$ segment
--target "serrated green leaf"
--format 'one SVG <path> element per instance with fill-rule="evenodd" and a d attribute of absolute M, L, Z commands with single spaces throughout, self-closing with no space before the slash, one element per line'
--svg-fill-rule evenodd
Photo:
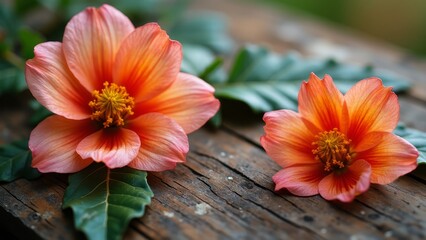
<path fill-rule="evenodd" d="M 176 21 L 172 27 L 168 29 L 168 33 L 172 38 L 177 40 L 184 44 L 191 44 L 206 47 L 217 53 L 227 53 L 233 48 L 233 41 L 227 33 L 227 26 L 226 19 L 221 14 L 210 12 L 195 12 L 197 13 L 186 14 L 180 19 Z"/>
<path fill-rule="evenodd" d="M 40 174 L 37 170 L 31 167 L 31 162 L 32 158 L 30 150 L 28 148 L 28 140 L 23 140 L 9 144 L 0 146 L 0 181 L 5 181 L 9 182 L 19 178 L 23 177 L 27 179 L 33 179 L 39 176 Z"/>
<path fill-rule="evenodd" d="M 84 232 L 89 239 L 98 240 L 109 239 L 107 240 L 120 239 L 132 218 L 142 216 L 146 205 L 150 203 L 153 194 L 146 180 L 147 173 L 126 167 L 118 169 L 109 169 L 103 164 L 93 164 L 83 170 L 74 174 L 69 177 L 69 185 L 65 192 L 63 204 L 63 208 L 71 207 L 74 213 L 74 223 L 76 228 Z"/>
<path fill-rule="evenodd" d="M 228 77 L 226 81 L 220 84 L 214 84 L 216 91 L 215 95 L 220 98 L 224 98 L 242 101 L 250 106 L 254 112 L 265 112 L 284 108 L 295 110 L 297 109 L 297 96 L 302 81 L 307 79 L 312 71 L 321 78 L 326 74 L 331 75 L 338 88 L 343 92 L 345 92 L 358 81 L 370 77 L 375 76 L 381 78 L 385 86 L 393 86 L 394 91 L 398 92 L 408 89 L 409 85 L 406 81 L 399 76 L 382 71 L 378 71 L 370 66 L 363 67 L 352 65 L 339 63 L 330 59 L 313 59 L 303 58 L 297 54 L 293 53 L 285 55 L 280 55 L 269 51 L 265 48 L 254 45 L 249 45 L 239 51 L 236 57 Z"/>
<path fill-rule="evenodd" d="M 394 131 L 395 134 L 403 138 L 409 142 L 415 147 L 416 147 L 419 152 L 419 156 L 417 160 L 418 164 L 426 164 L 426 133 L 415 129 L 409 128 L 402 124 L 399 124 L 395 130 Z"/>

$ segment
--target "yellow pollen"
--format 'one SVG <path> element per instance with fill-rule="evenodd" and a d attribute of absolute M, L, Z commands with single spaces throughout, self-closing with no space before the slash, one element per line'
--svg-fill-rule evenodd
<path fill-rule="evenodd" d="M 124 120 L 129 116 L 134 114 L 133 110 L 134 104 L 134 98 L 130 97 L 125 88 L 114 83 L 105 82 L 103 85 L 104 87 L 100 92 L 96 90 L 91 93 L 95 100 L 89 101 L 89 105 L 92 109 L 91 119 L 96 121 L 103 122 L 103 127 L 106 128 L 114 126 L 121 126 L 125 124 Z"/>
<path fill-rule="evenodd" d="M 328 172 L 336 170 L 343 169 L 351 163 L 353 153 L 351 151 L 350 147 L 351 139 L 348 140 L 347 137 L 336 128 L 330 131 L 326 131 L 322 132 L 315 136 L 316 140 L 312 144 L 315 148 L 311 151 L 315 155 L 315 159 L 322 162 L 324 165 L 324 171 Z"/>

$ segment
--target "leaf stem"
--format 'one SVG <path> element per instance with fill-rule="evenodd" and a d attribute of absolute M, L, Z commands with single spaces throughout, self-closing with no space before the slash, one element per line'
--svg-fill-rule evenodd
<path fill-rule="evenodd" d="M 219 57 L 217 57 L 210 65 L 206 67 L 206 68 L 199 76 L 200 78 L 205 80 L 205 81 L 209 82 L 208 80 L 208 76 L 213 72 L 219 67 L 223 64 L 223 59 Z"/>

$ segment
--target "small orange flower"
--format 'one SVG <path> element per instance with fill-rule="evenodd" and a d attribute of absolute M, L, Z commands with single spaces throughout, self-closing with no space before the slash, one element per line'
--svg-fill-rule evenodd
<path fill-rule="evenodd" d="M 261 143 L 269 156 L 280 165 L 283 169 L 273 176 L 276 191 L 285 188 L 293 194 L 301 196 L 309 196 L 319 194 L 327 200 L 337 199 L 344 202 L 349 202 L 369 188 L 370 183 L 387 184 L 416 168 L 417 164 L 418 150 L 408 142 L 392 133 L 399 120 L 399 106 L 397 97 L 390 87 L 384 87 L 380 79 L 376 78 L 371 78 L 360 81 L 355 85 L 343 96 L 337 88 L 330 76 L 326 75 L 322 81 L 316 75 L 311 74 L 308 82 L 303 82 L 298 98 L 299 104 L 299 113 L 288 110 L 281 110 L 269 112 L 264 115 L 265 127 L 265 135 L 261 137 Z"/>
<path fill-rule="evenodd" d="M 167 34 L 155 23 L 150 23 L 136 29 L 127 17 L 111 6 L 104 5 L 98 9 L 89 8 L 73 17 L 66 27 L 62 42 L 47 42 L 35 46 L 35 57 L 26 63 L 26 78 L 30 91 L 39 102 L 55 114 L 41 122 L 31 133 L 29 145 L 33 155 L 32 166 L 43 172 L 57 172 L 66 173 L 79 171 L 93 162 L 102 162 L 110 168 L 119 168 L 127 165 L 140 170 L 159 171 L 170 169 L 180 162 L 184 162 L 186 154 L 189 150 L 187 134 L 199 128 L 216 113 L 219 107 L 219 102 L 213 95 L 215 89 L 197 77 L 179 72 L 182 58 L 182 50 L 179 42 L 170 40 Z"/>

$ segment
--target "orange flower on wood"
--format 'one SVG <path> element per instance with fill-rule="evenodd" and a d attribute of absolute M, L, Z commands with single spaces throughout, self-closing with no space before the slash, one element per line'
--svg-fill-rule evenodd
<path fill-rule="evenodd" d="M 299 113 L 289 110 L 279 110 L 266 113 L 263 118 L 266 124 L 264 128 L 266 134 L 261 137 L 261 143 L 269 156 L 280 165 L 283 169 L 272 177 L 276 185 L 275 190 L 286 189 L 293 194 L 301 196 L 309 196 L 319 194 L 327 200 L 337 199 L 344 202 L 350 202 L 358 195 L 368 190 L 370 183 L 381 184 L 388 184 L 405 174 L 415 169 L 417 165 L 418 150 L 408 142 L 392 133 L 399 120 L 399 106 L 397 97 L 390 87 L 384 87 L 380 79 L 376 78 L 371 78 L 360 81 L 355 85 L 344 95 L 337 89 L 331 77 L 327 75 L 322 80 L 312 73 L 308 81 L 302 84 L 298 97 L 299 105 Z"/>
<path fill-rule="evenodd" d="M 37 100 L 54 114 L 43 121 L 32 131 L 28 145 L 33 154 L 33 166 L 42 172 L 59 172 L 66 173 L 79 171 L 93 162 L 103 162 L 110 168 L 117 168 L 127 166 L 141 170 L 160 171 L 173 168 L 177 163 L 184 162 L 188 148 L 187 134 L 199 128 L 216 113 L 219 107 L 219 102 L 213 95 L 215 89 L 197 77 L 179 72 L 182 59 L 181 43 L 169 39 L 168 35 L 154 22 L 135 28 L 128 18 L 111 6 L 104 5 L 99 8 L 89 8 L 73 17 L 67 25 L 62 42 L 47 42 L 35 46 L 35 57 L 26 63 L 26 78 L 30 91 Z"/>

